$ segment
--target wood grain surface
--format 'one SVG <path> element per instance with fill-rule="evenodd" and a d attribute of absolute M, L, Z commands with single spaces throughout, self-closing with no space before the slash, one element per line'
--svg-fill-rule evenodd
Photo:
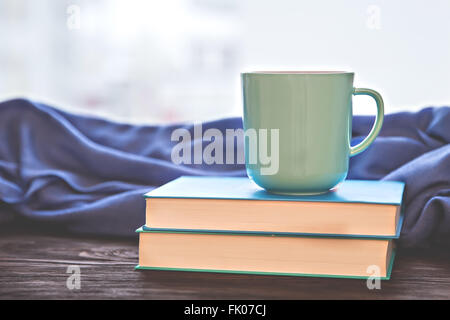
<path fill-rule="evenodd" d="M 399 250 L 394 266 L 391 280 L 381 282 L 381 290 L 368 290 L 365 280 L 250 275 L 156 271 L 133 271 L 138 259 L 137 249 L 137 240 L 71 236 L 53 232 L 38 232 L 23 228 L 13 227 L 9 228 L 1 227 L 0 232 L 0 299 L 7 299 L 450 299 L 450 255 L 447 250 Z M 81 289 L 69 290 L 66 285 L 67 269 L 71 265 L 78 265 L 81 271 Z"/>

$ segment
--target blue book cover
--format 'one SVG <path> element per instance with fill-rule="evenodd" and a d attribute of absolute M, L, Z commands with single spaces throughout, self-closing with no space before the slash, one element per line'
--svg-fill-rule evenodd
<path fill-rule="evenodd" d="M 286 201 L 327 202 L 350 203 L 369 203 L 374 204 L 401 205 L 404 188 L 404 183 L 396 181 L 349 180 L 343 182 L 330 192 L 318 195 L 302 196 L 295 196 L 272 194 L 259 187 L 247 177 L 209 177 L 183 176 L 145 194 L 144 197 L 149 198 L 186 198 L 209 199 L 247 200 Z"/>
<path fill-rule="evenodd" d="M 279 272 L 274 271 L 270 272 L 266 272 L 246 270 L 229 270 L 218 269 L 211 267 L 208 269 L 204 268 L 200 269 L 194 268 L 172 267 L 148 266 L 142 265 L 138 265 L 134 268 L 137 270 L 156 270 L 171 271 L 194 272 L 224 273 L 248 274 L 265 275 L 293 276 L 308 277 L 342 278 L 353 279 L 367 279 L 371 275 L 364 276 L 332 274 L 322 274 L 318 273 L 310 274 L 305 273 Z M 381 280 L 389 280 L 391 275 L 393 265 L 395 256 L 395 247 L 391 251 L 388 247 L 386 254 L 387 264 L 388 265 L 387 269 L 386 276 L 378 278 Z M 192 233 L 185 231 L 174 231 L 156 230 L 152 229 L 146 231 L 143 226 L 135 231 L 139 233 L 163 233 L 167 232 L 172 233 L 187 234 Z M 265 234 L 261 234 L 258 236 L 267 236 L 271 237 L 275 235 Z M 230 233 L 232 234 L 243 235 L 242 233 Z M 381 239 L 374 239 L 372 241 L 383 240 Z M 199 233 L 208 234 L 204 232 L 194 232 Z M 251 235 L 250 233 L 245 235 Z"/>
<path fill-rule="evenodd" d="M 404 188 L 404 182 L 390 181 L 346 180 L 331 191 L 325 194 L 306 196 L 292 196 L 272 194 L 259 187 L 247 177 L 205 177 L 183 176 L 168 183 L 144 195 L 147 199 L 156 198 L 201 199 L 238 200 L 271 201 L 321 202 L 375 204 L 401 206 Z M 250 234 L 261 233 L 267 233 L 275 235 L 336 237 L 361 238 L 395 239 L 399 237 L 404 214 L 401 214 L 396 229 L 395 235 L 379 235 L 337 234 L 333 233 L 327 234 L 306 233 L 278 232 L 244 231 L 183 229 L 177 231 L 198 232 L 208 232 L 215 233 L 226 232 Z M 178 230 L 173 228 L 158 228 L 143 226 L 143 231 L 162 231 L 169 232 Z"/>

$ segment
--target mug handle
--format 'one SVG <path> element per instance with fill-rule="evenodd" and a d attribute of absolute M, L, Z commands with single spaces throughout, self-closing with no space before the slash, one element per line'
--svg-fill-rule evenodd
<path fill-rule="evenodd" d="M 384 115 L 384 103 L 382 98 L 380 94 L 374 90 L 365 88 L 354 88 L 353 95 L 367 95 L 371 97 L 375 100 L 377 107 L 377 114 L 372 128 L 367 137 L 361 142 L 357 145 L 350 148 L 350 156 L 354 156 L 360 153 L 366 149 L 375 139 L 380 131 L 383 123 Z"/>

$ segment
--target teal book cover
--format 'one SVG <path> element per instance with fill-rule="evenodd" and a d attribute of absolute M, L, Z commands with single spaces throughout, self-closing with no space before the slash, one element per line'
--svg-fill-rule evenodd
<path fill-rule="evenodd" d="M 324 194 L 308 196 L 292 196 L 272 194 L 259 187 L 246 177 L 203 177 L 183 176 L 168 183 L 144 195 L 145 198 L 208 199 L 235 200 L 276 201 L 319 202 L 350 203 L 377 204 L 401 206 L 404 189 L 404 183 L 395 181 L 346 180 L 329 192 Z M 316 233 L 307 233 L 248 231 L 209 230 L 162 228 L 154 228 L 143 225 L 143 231 L 164 231 L 168 232 L 175 231 L 206 232 L 227 232 L 249 234 L 265 234 L 295 236 L 316 236 Z M 381 239 L 394 239 L 399 238 L 403 220 L 402 210 L 394 235 L 371 235 L 320 233 L 320 237 L 376 238 Z"/>
<path fill-rule="evenodd" d="M 322 274 L 291 273 L 267 272 L 250 271 L 228 270 L 202 269 L 173 268 L 163 267 L 147 267 L 138 265 L 135 266 L 135 270 L 177 271 L 180 272 L 195 272 L 218 273 L 243 274 L 263 275 L 278 276 L 310 277 L 325 278 L 355 279 L 367 279 L 371 276 L 356 276 L 344 275 Z M 390 280 L 391 275 L 395 256 L 395 252 L 393 252 L 390 259 L 388 272 L 385 277 L 379 277 L 380 280 Z"/>
<path fill-rule="evenodd" d="M 259 187 L 247 177 L 209 177 L 183 176 L 143 195 L 147 198 L 190 198 L 244 200 L 289 201 L 330 202 L 385 204 L 401 205 L 404 187 L 404 183 L 396 181 L 354 180 L 346 180 L 329 192 L 323 194 L 307 196 L 296 196 L 272 194 Z"/>
<path fill-rule="evenodd" d="M 153 267 L 137 265 L 134 270 L 151 270 L 170 271 L 193 272 L 220 273 L 245 274 L 265 275 L 284 276 L 312 277 L 327 278 L 363 279 L 367 279 L 371 275 L 365 276 L 340 275 L 338 274 L 317 274 L 295 273 L 271 272 L 266 272 L 242 270 L 232 270 L 210 269 L 182 268 L 158 267 Z M 146 230 L 143 226 L 136 230 L 137 233 L 172 233 L 187 234 L 192 233 L 215 234 L 221 234 L 221 232 L 202 232 L 198 231 L 194 232 L 190 231 L 164 230 L 150 229 Z M 390 280 L 391 275 L 396 252 L 394 248 L 388 260 L 387 274 L 383 277 L 379 277 L 380 280 Z M 229 235 L 255 235 L 252 233 L 228 232 Z M 288 236 L 286 235 L 278 235 L 263 233 L 259 233 L 260 236 Z M 316 235 L 311 235 L 311 237 L 316 237 L 320 238 L 322 236 Z M 381 241 L 384 239 L 374 239 L 370 241 Z M 296 235 L 294 236 L 304 237 L 304 235 Z M 288 235 L 291 237 L 294 235 Z M 340 236 L 335 238 L 341 238 Z"/>

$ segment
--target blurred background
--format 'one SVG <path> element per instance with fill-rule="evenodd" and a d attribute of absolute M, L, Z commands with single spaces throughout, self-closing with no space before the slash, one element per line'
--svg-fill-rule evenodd
<path fill-rule="evenodd" d="M 108 117 L 114 120 L 137 123 L 161 123 L 205 120 L 241 115 L 240 71 L 259 70 L 343 70 L 356 72 L 355 86 L 379 90 L 386 102 L 386 111 L 416 110 L 425 106 L 450 105 L 450 0 L 340 0 L 317 0 L 311 1 L 291 0 L 94 0 L 0 0 L 0 100 L 21 96 L 52 104 L 69 111 Z M 373 114 L 375 108 L 370 98 L 359 97 L 354 99 L 354 113 L 359 114 Z"/>

